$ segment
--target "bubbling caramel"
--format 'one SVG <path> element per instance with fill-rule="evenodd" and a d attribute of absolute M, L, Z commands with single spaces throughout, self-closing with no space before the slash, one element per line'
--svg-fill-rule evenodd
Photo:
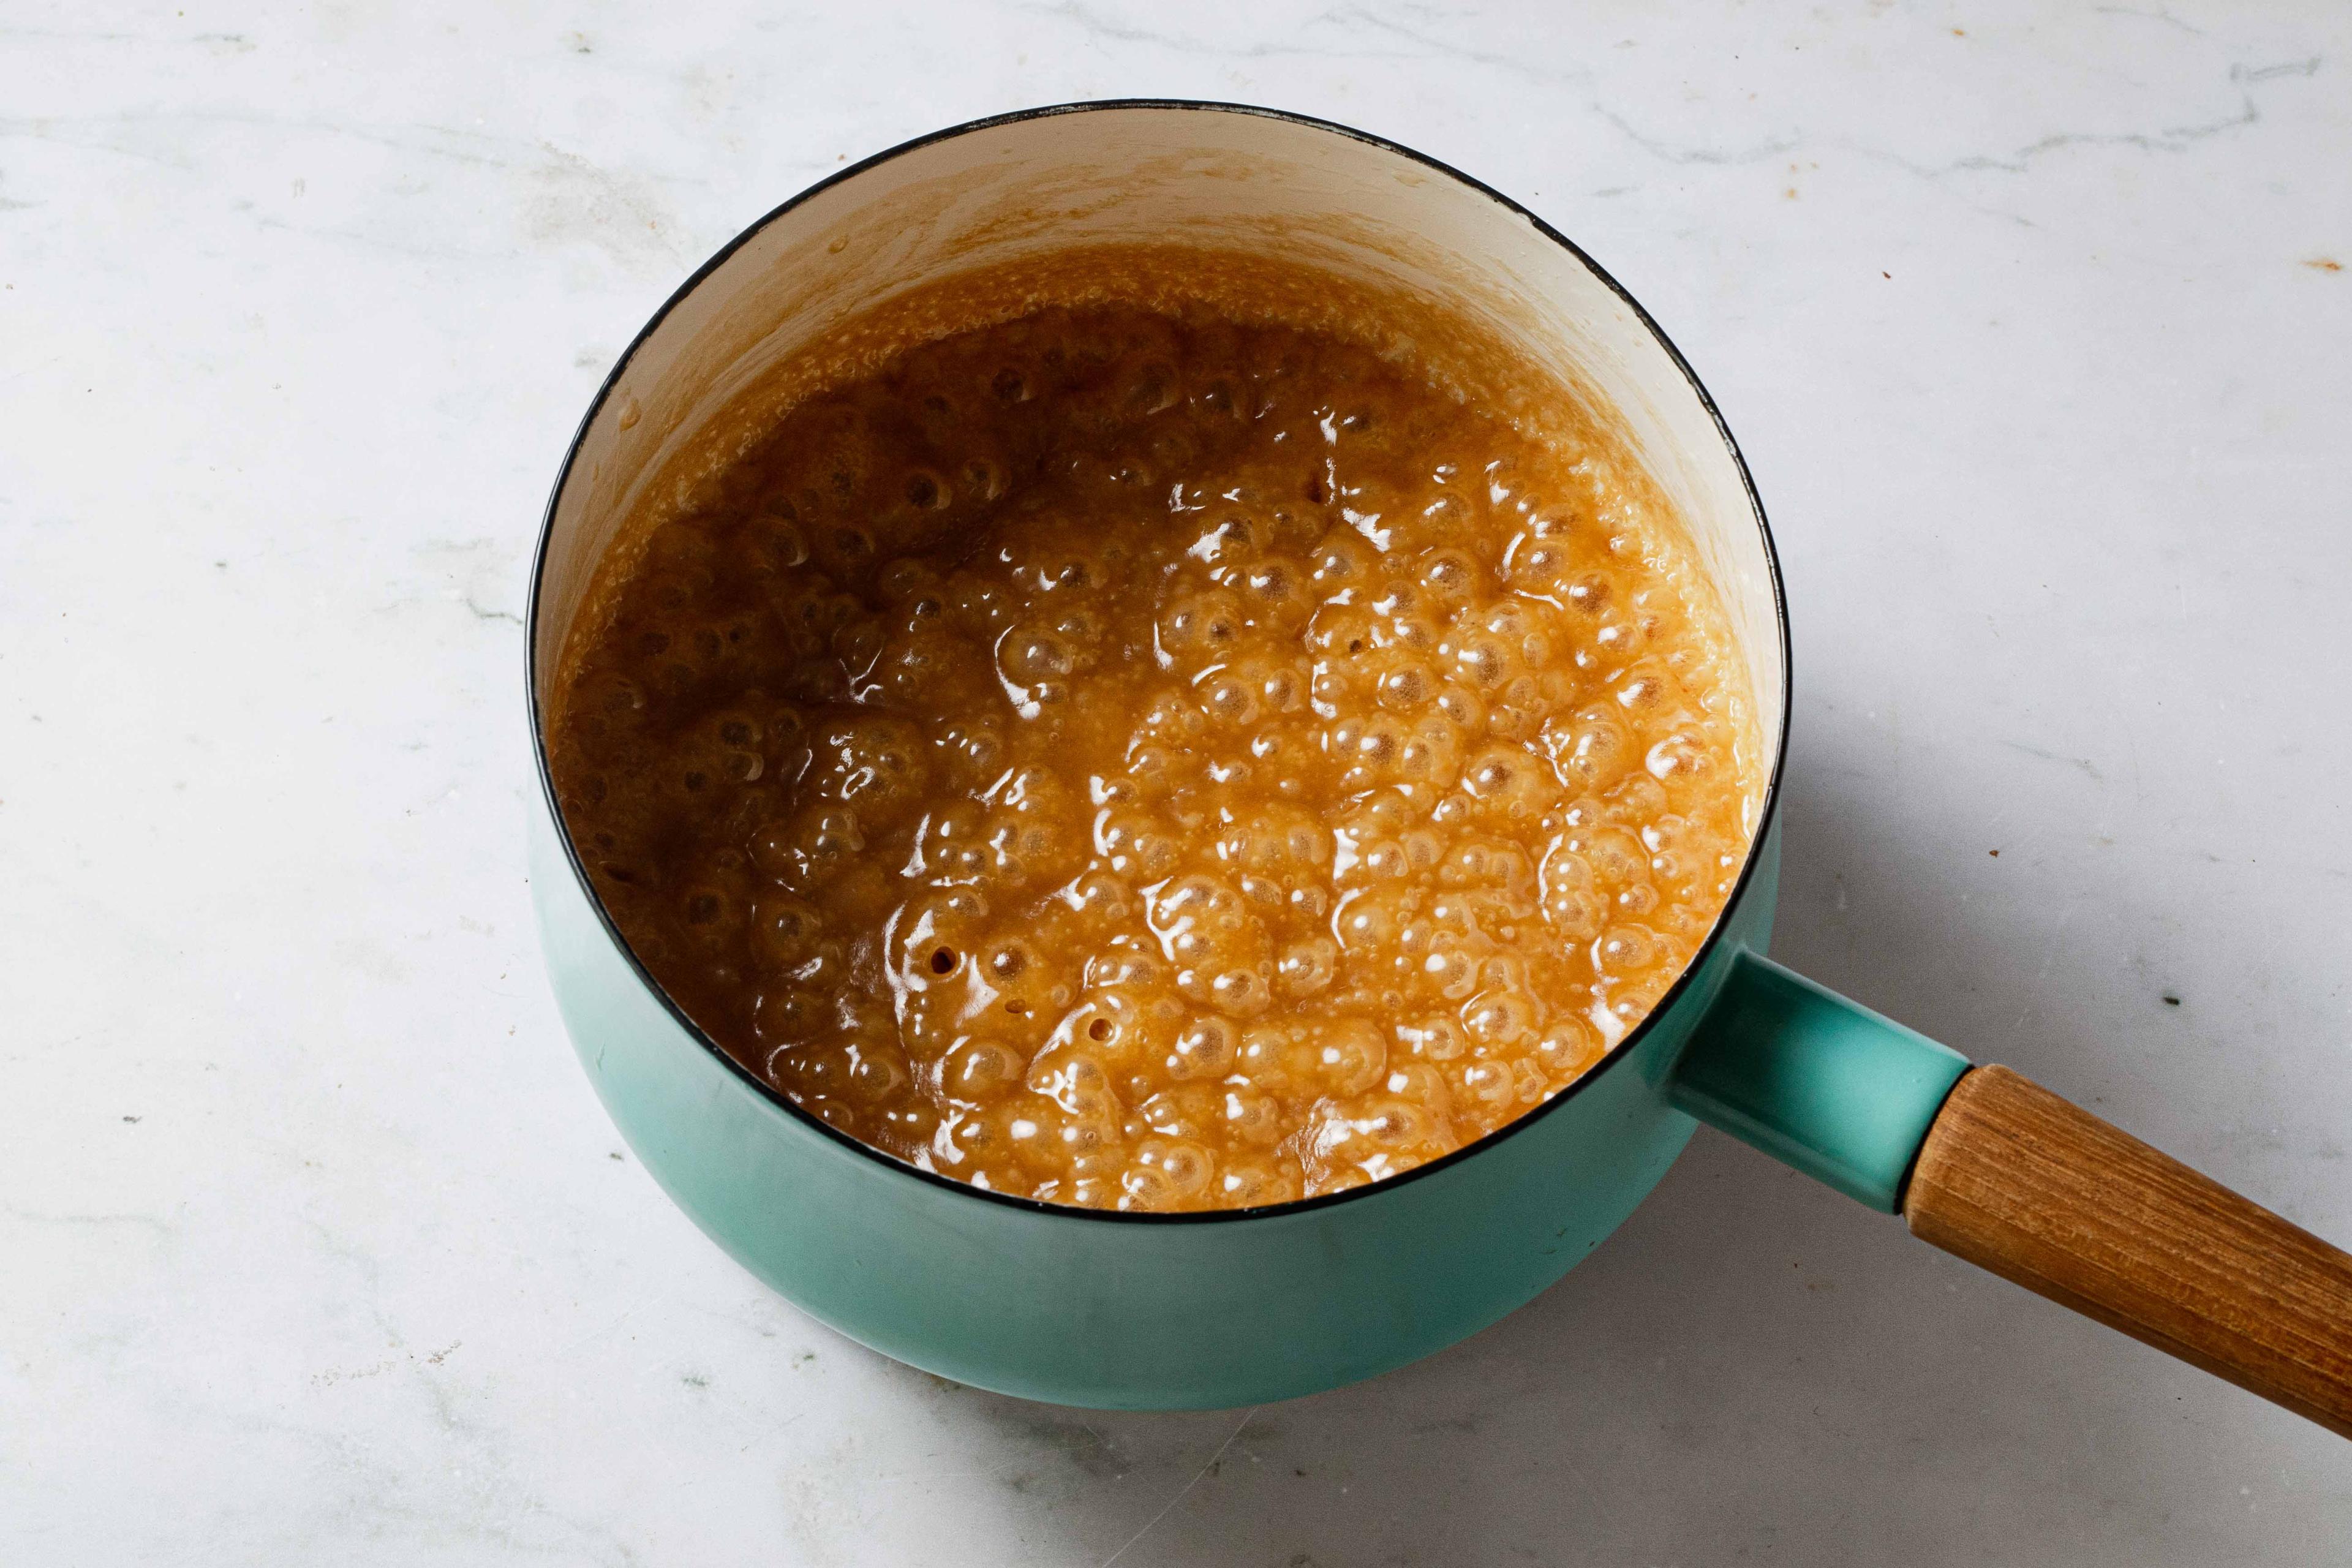
<path fill-rule="evenodd" d="M 1064 1204 L 1154 1211 L 1254 1206 L 1339 1191 L 1410 1170 L 1498 1128 L 1570 1084 L 1654 1006 L 1711 929 L 1744 859 L 1756 802 L 1748 698 L 1717 604 L 1676 530 L 1597 449 L 1507 428 L 1402 363 L 1336 336 L 1113 303 L 1053 309 L 911 348 L 873 376 L 798 403 L 684 515 L 659 521 L 562 663 L 550 754 L 562 811 L 601 900 L 662 987 L 732 1057 L 824 1121 L 913 1164 L 992 1189 Z"/>

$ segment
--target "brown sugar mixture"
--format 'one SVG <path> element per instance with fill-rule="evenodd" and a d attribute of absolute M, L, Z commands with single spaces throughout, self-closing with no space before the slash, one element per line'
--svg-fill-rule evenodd
<path fill-rule="evenodd" d="M 1401 1173 L 1496 1129 L 1570 1084 L 1651 1009 L 1711 929 L 1745 855 L 1755 797 L 1748 695 L 1713 597 L 1674 526 L 1617 481 L 1606 456 L 1507 429 L 1394 361 L 1336 338 L 1108 306 L 1049 310 L 905 352 L 877 377 L 803 401 L 688 514 L 661 521 L 567 656 L 551 750 L 562 806 L 596 889 L 634 950 L 685 1011 L 749 1069 L 832 1125 L 929 1171 L 1052 1202 L 1147 1211 L 1262 1205 Z"/>

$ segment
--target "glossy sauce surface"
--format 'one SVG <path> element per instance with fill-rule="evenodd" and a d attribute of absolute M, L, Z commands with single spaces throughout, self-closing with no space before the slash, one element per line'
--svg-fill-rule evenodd
<path fill-rule="evenodd" d="M 1654 1005 L 1710 929 L 1744 858 L 1757 784 L 1747 695 L 1712 595 L 1673 525 L 1617 482 L 1603 455 L 1528 438 L 1482 416 L 1402 366 L 1341 340 L 1106 307 L 1053 311 L 918 347 L 875 378 L 802 404 L 682 516 L 660 521 L 599 623 L 568 650 L 550 747 L 562 809 L 601 899 L 663 987 L 734 1057 L 827 1122 L 929 1170 L 1047 1201 L 1151 1211 L 1255 1205 L 1335 1191 L 1405 1171 L 1500 1127 L 1577 1079 Z"/>

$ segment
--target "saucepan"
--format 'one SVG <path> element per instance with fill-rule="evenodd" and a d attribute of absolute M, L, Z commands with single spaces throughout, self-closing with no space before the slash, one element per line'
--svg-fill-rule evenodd
<path fill-rule="evenodd" d="M 1813 984 L 1769 959 L 1790 681 L 1789 629 L 1771 536 L 1738 447 L 1690 367 L 1643 309 L 1580 248 L 1501 194 L 1411 150 L 1333 124 L 1241 105 L 1125 100 L 1061 106 L 971 123 L 905 144 L 828 179 L 764 216 L 698 270 L 645 327 L 600 390 L 565 458 L 544 521 L 529 607 L 529 710 L 539 774 L 531 828 L 532 886 L 553 990 L 582 1063 L 628 1145 L 692 1219 L 747 1268 L 813 1316 L 883 1353 L 961 1383 L 1064 1405 L 1124 1408 L 1239 1406 L 1303 1394 L 1380 1373 L 1457 1342 L 1523 1304 L 1597 1247 L 1652 1190 L 1704 1119 L 1907 1226 L 1920 1237 L 2352 1436 L 2352 1258 L 2001 1067 L 1983 1066 Z M 1628 448 L 1679 513 L 1721 599 L 1746 663 L 1771 772 L 1744 869 L 1711 937 L 1652 1014 L 1574 1085 L 1501 1130 L 1403 1175 L 1338 1194 L 1256 1209 L 1177 1215 L 1100 1213 L 983 1191 L 910 1167 L 832 1130 L 740 1068 L 666 996 L 600 906 L 554 802 L 541 724 L 557 659 L 600 558 L 658 469 L 764 372 L 902 292 L 983 267 L 1141 241 L 1261 254 L 1443 308 L 1552 380 L 1612 409 Z"/>

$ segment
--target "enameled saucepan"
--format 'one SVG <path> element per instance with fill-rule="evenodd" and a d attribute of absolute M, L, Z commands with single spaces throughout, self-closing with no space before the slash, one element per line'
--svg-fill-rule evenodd
<path fill-rule="evenodd" d="M 721 251 L 667 302 L 612 371 L 568 453 L 548 509 L 530 596 L 529 689 L 538 768 L 531 878 L 554 991 L 585 1069 L 628 1143 L 693 1220 L 747 1268 L 809 1313 L 882 1352 L 957 1381 L 1042 1400 L 1110 1408 L 1233 1406 L 1303 1394 L 1381 1373 L 1453 1343 L 1523 1304 L 1595 1248 L 1659 1181 L 1703 1118 L 1910 1226 L 1917 1236 L 2352 1436 L 2352 1258 L 2000 1067 L 1981 1067 L 1766 959 L 1779 858 L 1778 795 L 1790 698 L 1788 633 L 1770 535 L 1737 447 L 1691 370 L 1643 310 L 1578 247 L 1496 192 L 1403 148 L 1330 124 L 1235 105 L 1121 101 L 1040 110 L 945 131 L 872 158 L 780 206 Z M 824 1126 L 736 1065 L 662 993 L 599 905 L 554 805 L 540 724 L 559 651 L 637 484 L 755 375 L 883 300 L 963 268 L 1137 240 L 1287 254 L 1311 248 L 1313 265 L 1441 303 L 1553 377 L 1613 404 L 1633 451 L 1688 525 L 1743 651 L 1773 770 L 1752 847 L 1720 923 L 1657 1009 L 1576 1084 L 1499 1131 L 1404 1175 L 1344 1193 L 1255 1210 L 1169 1215 L 1090 1212 L 982 1191 L 913 1169 Z"/>

